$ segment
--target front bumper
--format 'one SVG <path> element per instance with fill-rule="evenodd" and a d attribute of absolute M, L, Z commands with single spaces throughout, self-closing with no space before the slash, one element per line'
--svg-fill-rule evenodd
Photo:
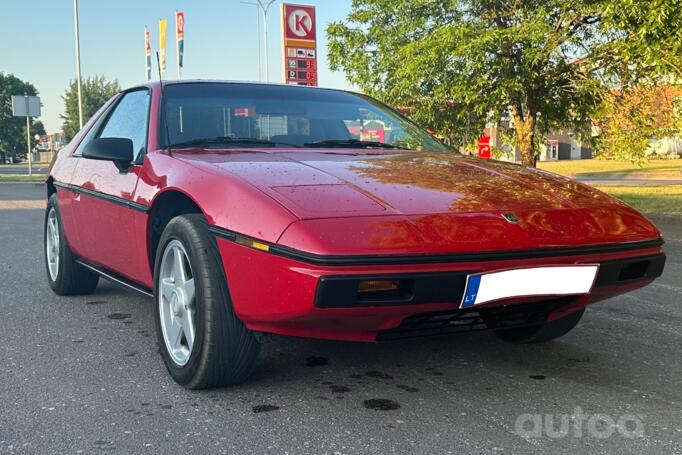
<path fill-rule="evenodd" d="M 356 341 L 370 341 L 400 337 L 388 335 L 421 315 L 440 314 L 460 315 L 466 313 L 459 309 L 467 273 L 520 267 L 585 263 L 600 263 L 600 271 L 591 295 L 562 298 L 559 306 L 556 299 L 547 301 L 547 319 L 553 319 L 595 302 L 645 286 L 661 275 L 666 258 L 658 244 L 644 244 L 634 249 L 608 248 L 586 254 L 577 250 L 551 256 L 532 254 L 521 257 L 510 255 L 511 259 L 482 255 L 480 260 L 473 256 L 459 262 L 436 262 L 406 263 L 391 261 L 385 263 L 327 264 L 253 248 L 227 236 L 216 236 L 221 254 L 233 305 L 237 315 L 251 330 L 295 336 Z M 358 297 L 355 286 L 359 279 L 393 278 L 411 283 L 409 295 L 402 294 L 399 299 L 369 302 Z M 520 305 L 540 302 L 541 298 L 526 298 L 495 302 L 484 307 Z M 429 335 L 434 333 L 412 331 L 409 336 Z"/>

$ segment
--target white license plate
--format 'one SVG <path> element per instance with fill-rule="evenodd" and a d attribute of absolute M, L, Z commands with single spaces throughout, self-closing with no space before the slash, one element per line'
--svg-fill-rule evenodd
<path fill-rule="evenodd" d="M 503 299 L 522 297 L 578 295 L 589 294 L 593 286 L 599 268 L 598 264 L 586 264 L 584 265 L 564 265 L 513 269 L 469 275 L 460 308 L 467 308 Z"/>

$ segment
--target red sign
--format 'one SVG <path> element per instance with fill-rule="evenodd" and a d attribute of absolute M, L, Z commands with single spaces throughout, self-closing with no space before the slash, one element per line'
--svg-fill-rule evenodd
<path fill-rule="evenodd" d="M 362 140 L 371 141 L 385 142 L 385 130 L 382 128 L 375 129 L 364 129 L 363 134 Z"/>
<path fill-rule="evenodd" d="M 316 36 L 315 7 L 301 5 L 283 4 L 284 35 L 285 39 L 302 40 L 316 41 Z"/>
<path fill-rule="evenodd" d="M 318 72 L 316 42 L 316 24 L 315 7 L 302 5 L 282 4 L 281 9 L 283 53 L 283 79 L 286 84 L 318 86 Z"/>
<path fill-rule="evenodd" d="M 491 157 L 491 153 L 490 136 L 484 136 L 479 139 L 478 146 L 478 154 L 479 158 L 490 159 Z"/>

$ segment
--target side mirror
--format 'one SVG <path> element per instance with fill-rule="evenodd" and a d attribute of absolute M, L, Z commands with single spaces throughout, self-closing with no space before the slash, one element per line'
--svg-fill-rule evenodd
<path fill-rule="evenodd" d="M 134 157 L 133 143 L 131 139 L 125 138 L 97 138 L 88 143 L 84 149 L 82 155 L 83 158 L 108 161 L 112 161 L 119 171 L 123 172 L 130 168 L 132 162 Z"/>

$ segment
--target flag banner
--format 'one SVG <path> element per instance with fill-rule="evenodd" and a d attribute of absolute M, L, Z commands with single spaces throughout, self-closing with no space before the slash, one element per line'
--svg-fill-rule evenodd
<path fill-rule="evenodd" d="M 160 67 L 162 76 L 165 72 L 166 66 L 166 36 L 167 20 L 162 18 L 159 23 L 159 45 Z"/>
<path fill-rule="evenodd" d="M 151 79 L 152 70 L 151 59 L 150 34 L 146 26 L 145 28 L 145 57 L 146 75 L 146 79 L 148 83 Z"/>
<path fill-rule="evenodd" d="M 176 35 L 177 51 L 178 67 L 183 68 L 184 44 L 184 35 L 185 17 L 183 12 L 176 12 Z"/>

